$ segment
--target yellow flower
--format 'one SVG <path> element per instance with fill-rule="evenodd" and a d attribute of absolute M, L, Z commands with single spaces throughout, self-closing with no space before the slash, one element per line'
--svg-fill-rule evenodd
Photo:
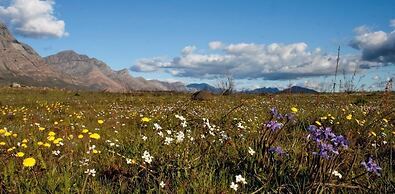
<path fill-rule="evenodd" d="M 56 121 L 55 120 L 54 125 L 58 125 L 58 122 Z"/>
<path fill-rule="evenodd" d="M 40 141 L 36 143 L 38 144 L 37 145 L 41 146 L 41 145 L 45 144 L 44 143 Z"/>
<path fill-rule="evenodd" d="M 22 142 L 23 143 L 27 143 L 29 141 L 27 139 L 23 139 Z"/>
<path fill-rule="evenodd" d="M 30 157 L 23 160 L 23 166 L 28 167 L 32 167 L 36 164 L 36 160 L 34 158 Z"/>
<path fill-rule="evenodd" d="M 55 139 L 55 137 L 53 136 L 49 136 L 47 137 L 48 141 L 54 141 Z"/>
<path fill-rule="evenodd" d="M 383 118 L 383 121 L 386 123 L 388 123 L 388 120 L 385 118 Z"/>
<path fill-rule="evenodd" d="M 4 129 L 0 129 L 0 134 L 5 134 L 6 132 L 6 130 Z"/>
<path fill-rule="evenodd" d="M 0 142 L 0 146 L 1 144 L 2 146 L 7 144 L 4 142 Z"/>
<path fill-rule="evenodd" d="M 40 131 L 44 131 L 46 129 L 44 127 L 40 127 L 38 128 Z"/>
<path fill-rule="evenodd" d="M 140 120 L 143 122 L 150 122 L 151 120 L 151 119 L 147 117 L 144 117 Z"/>
<path fill-rule="evenodd" d="M 97 154 L 99 152 L 96 150 L 91 151 L 95 154 Z"/>
<path fill-rule="evenodd" d="M 56 134 L 56 133 L 52 131 L 48 133 L 48 136 L 55 136 Z"/>
<path fill-rule="evenodd" d="M 82 133 L 88 133 L 90 131 L 88 129 L 84 129 L 83 128 Z"/>
<path fill-rule="evenodd" d="M 18 157 L 23 157 L 25 154 L 23 152 L 19 152 L 15 155 Z"/>
<path fill-rule="evenodd" d="M 7 137 L 12 135 L 12 133 L 10 132 L 5 132 L 4 135 L 5 136 Z"/>
<path fill-rule="evenodd" d="M 374 132 L 372 131 L 368 133 L 370 134 L 368 135 L 371 135 L 375 137 L 378 135 Z"/>
<path fill-rule="evenodd" d="M 350 114 L 346 116 L 347 121 L 348 120 L 351 120 L 352 118 L 352 114 Z"/>
<path fill-rule="evenodd" d="M 100 119 L 96 122 L 98 122 L 98 124 L 103 124 L 104 122 L 104 121 Z"/>
<path fill-rule="evenodd" d="M 89 137 L 93 139 L 97 139 L 96 140 L 100 139 L 100 135 L 96 133 L 94 133 L 89 136 Z"/>
<path fill-rule="evenodd" d="M 62 138 L 58 138 L 54 140 L 53 143 L 55 144 L 59 144 L 63 139 Z"/>
<path fill-rule="evenodd" d="M 322 125 L 319 121 L 315 121 L 316 124 L 320 126 L 322 126 Z"/>
<path fill-rule="evenodd" d="M 293 113 L 297 113 L 298 111 L 299 110 L 295 107 L 292 107 L 291 110 Z"/>
<path fill-rule="evenodd" d="M 52 146 L 48 143 L 46 143 L 42 146 L 48 147 L 48 148 Z"/>
<path fill-rule="evenodd" d="M 79 136 L 78 134 L 78 138 L 81 139 L 84 137 L 81 133 Z"/>
<path fill-rule="evenodd" d="M 16 138 L 16 137 L 19 135 L 15 133 L 13 134 L 11 135 Z"/>

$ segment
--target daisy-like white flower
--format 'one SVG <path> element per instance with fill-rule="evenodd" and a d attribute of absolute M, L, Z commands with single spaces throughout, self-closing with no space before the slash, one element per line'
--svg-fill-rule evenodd
<path fill-rule="evenodd" d="M 148 151 L 144 151 L 142 158 L 144 159 L 146 163 L 150 164 L 152 162 L 153 158 L 153 155 L 152 157 Z"/>
<path fill-rule="evenodd" d="M 249 146 L 248 153 L 253 156 L 256 152 L 250 147 Z"/>
<path fill-rule="evenodd" d="M 147 137 L 143 135 L 142 138 L 143 141 L 146 141 L 148 138 Z"/>
<path fill-rule="evenodd" d="M 94 169 L 87 169 L 85 172 L 85 174 L 89 175 L 87 176 L 91 176 L 95 177 L 96 173 L 96 170 Z"/>
<path fill-rule="evenodd" d="M 170 145 L 174 139 L 170 137 L 166 137 L 165 139 L 165 143 L 164 144 L 166 145 Z"/>
<path fill-rule="evenodd" d="M 183 141 L 185 137 L 184 133 L 181 131 L 180 130 L 177 134 L 176 139 L 177 143 L 183 142 Z"/>
<path fill-rule="evenodd" d="M 236 175 L 236 183 L 240 183 L 239 182 L 243 184 L 247 184 L 247 183 L 245 179 L 245 178 L 242 177 L 242 175 Z"/>
<path fill-rule="evenodd" d="M 158 123 L 154 123 L 154 128 L 157 130 L 161 130 L 162 128 Z"/>
<path fill-rule="evenodd" d="M 236 191 L 237 191 L 238 188 L 238 184 L 236 184 L 233 182 L 231 182 L 230 188 Z"/>
<path fill-rule="evenodd" d="M 128 158 L 126 158 L 126 162 L 127 164 L 131 164 L 132 162 L 132 160 Z"/>
<path fill-rule="evenodd" d="M 161 188 L 164 188 L 165 186 L 165 184 L 162 180 L 159 185 L 160 185 Z"/>

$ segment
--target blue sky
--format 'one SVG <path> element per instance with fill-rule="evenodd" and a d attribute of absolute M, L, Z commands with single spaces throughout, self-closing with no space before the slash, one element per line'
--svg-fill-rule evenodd
<path fill-rule="evenodd" d="M 180 1 L 170 0 L 164 1 L 154 0 L 138 1 L 120 0 L 116 1 L 78 0 L 55 0 L 52 5 L 52 20 L 63 21 L 65 25 L 62 32 L 40 31 L 33 35 L 15 30 L 18 39 L 31 45 L 44 57 L 65 50 L 73 50 L 102 60 L 115 69 L 132 68 L 131 75 L 136 76 L 143 76 L 148 79 L 179 80 L 186 82 L 205 82 L 214 83 L 222 67 L 236 76 L 239 88 L 251 88 L 263 86 L 277 86 L 284 87 L 289 84 L 296 84 L 310 86 L 309 84 L 321 82 L 331 82 L 332 76 L 329 68 L 317 68 L 317 73 L 298 71 L 297 75 L 291 75 L 293 66 L 292 61 L 306 63 L 312 59 L 296 58 L 283 62 L 282 70 L 277 71 L 274 62 L 265 60 L 272 55 L 279 55 L 279 53 L 269 53 L 267 46 L 274 43 L 303 55 L 320 47 L 320 52 L 312 58 L 329 58 L 336 54 L 337 46 L 342 46 L 342 56 L 346 55 L 361 56 L 363 52 L 372 50 L 357 36 L 382 31 L 392 38 L 394 29 L 389 22 L 395 18 L 395 1 L 380 0 L 370 1 L 310 0 L 297 1 L 271 0 L 264 1 L 220 0 Z M 381 61 L 369 59 L 369 70 L 361 70 L 360 75 L 365 75 L 362 83 L 372 85 L 393 76 L 394 67 L 391 55 L 389 60 Z M 257 50 L 258 54 L 241 57 L 232 49 L 240 47 Z M 0 19 L 7 21 L 16 29 L 24 24 L 11 22 L 15 15 L 6 12 L 2 14 L 0 9 Z M 15 5 L 15 1 L 20 1 L 22 7 L 25 0 L 0 0 L 0 4 L 4 9 Z M 194 48 L 181 61 L 173 60 L 183 58 L 182 50 L 189 46 Z M 254 62 L 261 73 L 251 76 L 251 71 L 242 70 L 254 68 Z M 356 35 L 354 29 L 360 26 L 365 26 L 367 30 Z M 214 41 L 221 43 L 219 48 L 209 48 L 208 44 Z M 360 40 L 352 48 L 349 43 L 356 39 Z M 185 70 L 191 66 L 196 69 L 199 64 L 203 66 L 197 70 Z M 235 63 L 243 63 L 246 59 L 244 67 L 236 67 Z M 352 64 L 356 59 L 350 59 L 344 62 Z M 351 66 L 344 71 L 348 73 L 352 72 Z M 299 43 L 307 44 L 305 49 L 303 45 L 293 45 Z M 278 75 L 274 80 L 270 73 Z M 236 50 L 244 55 L 247 51 Z M 212 56 L 217 62 L 212 64 Z M 216 64 L 223 60 L 224 64 Z M 236 61 L 229 61 L 227 57 Z M 299 52 L 301 46 L 303 51 Z"/>

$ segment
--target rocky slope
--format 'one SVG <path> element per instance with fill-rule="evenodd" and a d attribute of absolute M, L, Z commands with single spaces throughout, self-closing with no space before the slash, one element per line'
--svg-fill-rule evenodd
<path fill-rule="evenodd" d="M 143 91 L 179 91 L 186 90 L 182 83 L 170 83 L 153 80 L 146 80 L 143 78 L 135 78 L 130 75 L 127 69 L 116 71 L 112 70 L 108 65 L 98 59 L 79 54 L 73 51 L 64 51 L 44 58 L 46 63 L 59 72 L 71 75 L 82 82 L 84 86 L 97 90 L 103 90 L 113 92 Z"/>
<path fill-rule="evenodd" d="M 31 47 L 16 40 L 4 24 L 0 22 L 0 85 L 8 85 L 14 82 L 28 86 L 40 86 L 76 89 L 81 89 L 99 91 L 119 92 L 140 91 L 181 91 L 186 90 L 182 83 L 170 83 L 153 80 L 146 80 L 143 78 L 135 78 L 129 75 L 128 69 L 117 71 L 112 70 L 107 64 L 97 59 L 89 57 L 85 55 L 81 55 L 73 51 L 64 51 L 55 55 L 49 56 L 43 59 Z"/>
<path fill-rule="evenodd" d="M 43 59 L 29 46 L 16 40 L 9 31 L 5 25 L 0 22 L 0 85 L 9 84 L 13 82 L 17 82 L 23 85 L 45 86 L 52 87 L 79 88 L 79 81 L 74 79 L 68 75 L 63 75 L 53 69 L 43 61 Z"/>

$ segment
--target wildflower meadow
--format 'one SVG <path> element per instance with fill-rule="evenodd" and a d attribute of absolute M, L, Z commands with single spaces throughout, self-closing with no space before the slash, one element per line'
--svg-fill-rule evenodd
<path fill-rule="evenodd" d="M 116 94 L 100 92 L 76 92 L 56 90 L 2 88 L 0 92 L 0 189 L 2 193 L 266 193 L 395 193 L 395 95 L 386 93 L 324 94 L 294 94 L 256 95 L 238 94 L 227 96 L 215 96 L 208 101 L 193 101 L 188 93 L 144 93 Z"/>

